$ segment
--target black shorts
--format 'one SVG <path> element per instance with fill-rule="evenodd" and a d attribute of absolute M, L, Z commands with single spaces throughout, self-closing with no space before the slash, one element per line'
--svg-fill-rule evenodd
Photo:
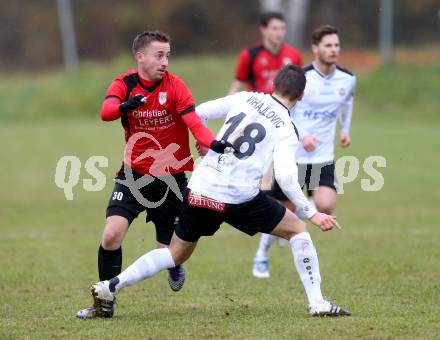
<path fill-rule="evenodd" d="M 256 197 L 247 202 L 239 204 L 224 204 L 224 212 L 216 211 L 206 208 L 195 207 L 189 204 L 188 197 L 190 190 L 186 189 L 183 195 L 184 199 L 183 204 L 183 214 L 181 219 L 175 230 L 177 235 L 183 240 L 189 242 L 195 242 L 202 236 L 211 236 L 218 230 L 224 221 L 233 227 L 249 235 L 253 236 L 258 232 L 271 233 L 285 215 L 286 209 L 275 200 L 261 191 Z"/>
<path fill-rule="evenodd" d="M 146 206 L 139 202 L 128 187 L 124 184 L 116 182 L 107 207 L 106 217 L 117 215 L 124 217 L 128 220 L 129 224 L 143 211 L 147 212 L 146 222 L 152 221 L 156 229 L 156 240 L 161 243 L 165 244 L 169 244 L 177 222 L 182 212 L 182 202 L 170 188 L 167 183 L 163 181 L 164 177 L 150 177 L 153 181 L 139 190 L 139 192 L 146 201 L 148 201 Z M 174 177 L 181 193 L 187 187 L 187 179 L 184 172 L 174 175 L 170 175 L 167 181 L 172 180 Z M 115 179 L 126 180 L 125 175 L 122 170 Z M 136 180 L 143 176 L 133 171 L 133 178 Z M 164 201 L 159 203 L 162 199 Z"/>
<path fill-rule="evenodd" d="M 312 191 L 319 186 L 323 186 L 331 188 L 336 191 L 335 178 L 335 166 L 333 162 L 329 163 L 315 164 L 298 164 L 298 180 L 301 187 L 307 186 L 308 195 L 312 197 Z M 273 189 L 267 192 L 268 194 L 278 200 L 283 201 L 289 200 L 281 189 L 278 183 L 274 181 Z"/>

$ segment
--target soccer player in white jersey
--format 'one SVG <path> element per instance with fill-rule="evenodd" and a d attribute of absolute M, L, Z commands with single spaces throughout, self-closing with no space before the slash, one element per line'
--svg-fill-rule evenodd
<path fill-rule="evenodd" d="M 353 96 L 356 80 L 354 75 L 336 64 L 340 49 L 338 30 L 330 25 L 323 25 L 314 30 L 312 37 L 312 51 L 315 59 L 312 64 L 304 68 L 306 74 L 307 82 L 303 98 L 291 112 L 291 117 L 298 129 L 301 142 L 296 155 L 299 171 L 299 183 L 306 186 L 318 211 L 330 214 L 334 211 L 336 204 L 335 170 L 334 163 L 334 144 L 337 120 L 340 119 L 340 147 L 345 148 L 351 145 L 350 130 L 353 102 Z M 254 277 L 261 278 L 270 278 L 269 267 L 269 250 L 275 239 L 272 235 L 262 234 L 257 252 L 254 258 L 252 272 Z M 276 180 L 271 195 L 288 208 L 295 212 L 295 204 L 282 192 Z"/>
<path fill-rule="evenodd" d="M 252 92 L 241 92 L 202 104 L 195 111 L 203 119 L 226 117 L 225 122 L 218 134 L 219 139 L 228 145 L 231 151 L 221 155 L 209 151 L 194 171 L 187 189 L 183 194 L 183 213 L 177 226 L 169 248 L 154 249 L 141 257 L 115 278 L 93 284 L 91 288 L 97 317 L 111 317 L 116 294 L 122 289 L 154 275 L 161 271 L 183 263 L 190 257 L 200 237 L 213 235 L 220 227 L 221 223 L 226 222 L 237 229 L 250 235 L 260 232 L 270 233 L 290 241 L 295 265 L 305 289 L 309 304 L 309 313 L 314 316 L 346 316 L 350 313 L 324 299 L 320 289 L 321 279 L 317 254 L 306 225 L 297 216 L 260 190 L 260 183 L 263 176 L 273 161 L 275 176 L 281 188 L 302 214 L 323 231 L 329 230 L 335 227 L 340 228 L 334 216 L 318 212 L 309 204 L 298 183 L 297 167 L 294 159 L 298 141 L 295 128 L 289 117 L 289 111 L 302 95 L 306 81 L 303 70 L 297 66 L 290 65 L 284 67 L 276 76 L 274 82 L 274 91 L 272 95 Z"/>

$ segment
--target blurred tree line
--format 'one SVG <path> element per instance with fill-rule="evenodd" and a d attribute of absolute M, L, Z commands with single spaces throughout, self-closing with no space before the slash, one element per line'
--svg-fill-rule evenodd
<path fill-rule="evenodd" d="M 146 0 L 71 0 L 80 60 L 94 59 L 99 60 L 109 59 L 121 54 L 129 54 L 132 40 L 137 33 L 149 29 L 160 29 L 170 34 L 173 41 L 173 50 L 176 54 L 237 52 L 240 48 L 251 43 L 259 38 L 258 30 L 259 0 L 166 0 L 162 1 Z M 2 26 L 0 33 L 0 70 L 37 70 L 42 68 L 59 67 L 63 62 L 56 0 L 19 0 L 11 1 L 1 0 L 0 15 Z M 378 35 L 379 0 L 310 0 L 302 48 L 307 48 L 311 30 L 316 26 L 323 23 L 333 24 L 339 28 L 345 46 L 368 48 L 377 48 Z M 438 43 L 440 28 L 440 7 L 439 0 L 394 0 L 394 36 L 396 45 L 414 46 L 418 44 L 427 44 Z"/>

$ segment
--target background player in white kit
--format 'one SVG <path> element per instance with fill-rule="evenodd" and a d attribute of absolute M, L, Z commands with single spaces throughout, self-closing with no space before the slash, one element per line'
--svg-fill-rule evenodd
<path fill-rule="evenodd" d="M 350 128 L 353 104 L 353 97 L 356 81 L 355 75 L 336 65 L 340 49 L 338 31 L 335 27 L 324 25 L 314 29 L 312 36 L 312 51 L 314 55 L 314 60 L 312 64 L 305 67 L 307 82 L 303 98 L 291 112 L 292 120 L 298 128 L 301 144 L 296 154 L 299 171 L 299 181 L 301 185 L 306 185 L 311 195 L 318 211 L 330 214 L 334 211 L 336 204 L 336 192 L 334 158 L 334 144 L 337 120 L 340 119 L 340 146 L 346 149 L 351 143 Z M 268 252 L 275 239 L 272 235 L 262 234 L 258 248 L 253 263 L 253 276 L 260 278 L 270 278 Z M 288 208 L 295 212 L 295 204 L 282 192 L 276 180 L 271 195 Z"/>
<path fill-rule="evenodd" d="M 184 209 L 180 222 L 176 228 L 169 248 L 155 249 L 141 257 L 115 278 L 93 284 L 91 288 L 97 315 L 103 317 L 111 317 L 108 311 L 112 309 L 116 294 L 123 288 L 152 276 L 163 270 L 183 263 L 190 257 L 201 236 L 211 236 L 219 229 L 222 222 L 226 222 L 239 230 L 251 235 L 261 232 L 271 233 L 290 241 L 295 265 L 305 289 L 309 304 L 309 313 L 314 316 L 347 316 L 351 313 L 323 299 L 320 287 L 321 280 L 317 254 L 306 225 L 291 212 L 260 190 L 260 181 L 273 161 L 275 176 L 282 189 L 301 213 L 322 230 L 326 231 L 339 226 L 335 217 L 317 211 L 309 204 L 298 183 L 297 169 L 294 157 L 299 140 L 295 138 L 296 130 L 289 117 L 289 111 L 302 95 L 306 81 L 303 70 L 296 66 L 290 65 L 283 68 L 275 78 L 273 95 L 250 92 L 242 92 L 202 104 L 195 110 L 201 118 L 214 118 L 227 117 L 218 135 L 221 140 L 232 144 L 231 152 L 219 156 L 210 150 L 195 169 L 184 195 L 183 205 Z"/>

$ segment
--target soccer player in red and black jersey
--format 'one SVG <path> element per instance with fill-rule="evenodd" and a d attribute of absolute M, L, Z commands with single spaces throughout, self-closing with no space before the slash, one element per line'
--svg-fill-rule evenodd
<path fill-rule="evenodd" d="M 278 71 L 285 65 L 290 64 L 301 66 L 303 64 L 300 53 L 296 49 L 284 42 L 286 31 L 286 25 L 282 14 L 275 12 L 270 12 L 261 14 L 260 21 L 260 25 L 261 41 L 250 47 L 242 49 L 239 57 L 235 75 L 235 79 L 228 93 L 233 94 L 237 92 L 246 90 L 271 94 L 273 89 L 273 80 Z"/>
<path fill-rule="evenodd" d="M 188 185 L 184 171 L 192 171 L 194 163 L 190 153 L 188 128 L 199 144 L 221 154 L 229 144 L 215 139 L 214 135 L 205 127 L 196 115 L 193 96 L 183 81 L 178 77 L 167 71 L 170 52 L 170 39 L 165 33 L 158 31 L 148 31 L 137 35 L 133 42 L 133 52 L 138 68 L 117 77 L 108 88 L 101 112 L 101 119 L 105 121 L 120 120 L 124 129 L 126 142 L 124 164 L 117 174 L 116 182 L 107 207 L 106 222 L 98 252 L 98 266 L 100 280 L 107 280 L 121 273 L 122 257 L 121 245 L 131 223 L 142 211 L 147 211 L 147 221 L 151 221 L 155 224 L 158 247 L 165 247 L 169 244 L 181 211 L 181 191 Z M 168 279 L 171 289 L 177 291 L 181 289 L 185 276 L 184 268 L 180 266 L 170 270 Z M 75 314 L 80 318 L 92 318 L 96 316 L 94 307 L 88 307 Z"/>

